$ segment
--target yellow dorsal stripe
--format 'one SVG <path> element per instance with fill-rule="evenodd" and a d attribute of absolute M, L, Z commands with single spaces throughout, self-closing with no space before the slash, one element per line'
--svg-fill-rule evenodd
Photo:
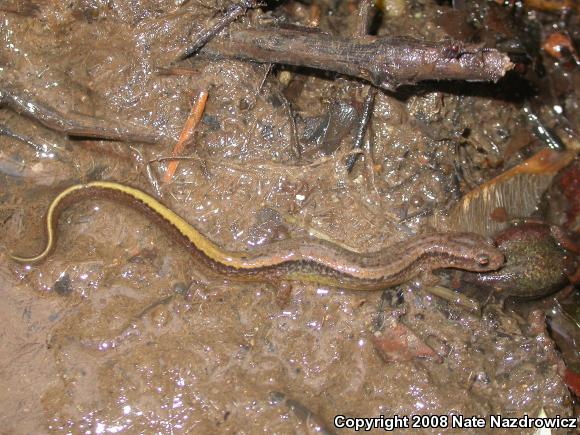
<path fill-rule="evenodd" d="M 56 239 L 55 234 L 55 212 L 62 201 L 70 195 L 79 190 L 92 187 L 117 192 L 121 192 L 142 202 L 165 219 L 176 228 L 199 250 L 208 257 L 217 262 L 238 268 L 252 268 L 256 266 L 250 262 L 246 263 L 242 261 L 239 254 L 224 251 L 217 245 L 204 236 L 180 216 L 148 194 L 140 190 L 114 182 L 97 181 L 89 183 L 71 186 L 55 197 L 48 210 L 46 220 L 46 227 L 47 241 L 44 250 L 38 255 L 31 257 L 23 257 L 11 255 L 12 259 L 20 262 L 31 263 L 43 260 L 53 248 Z"/>
<path fill-rule="evenodd" d="M 53 223 L 55 216 L 55 212 L 58 206 L 62 201 L 62 200 L 75 191 L 84 188 L 84 185 L 79 184 L 70 187 L 57 195 L 50 205 L 46 217 L 46 233 L 47 239 L 45 249 L 38 255 L 31 257 L 22 257 L 11 254 L 11 258 L 19 262 L 28 263 L 32 263 L 40 261 L 47 257 L 54 246 L 55 240 L 54 227 Z"/>

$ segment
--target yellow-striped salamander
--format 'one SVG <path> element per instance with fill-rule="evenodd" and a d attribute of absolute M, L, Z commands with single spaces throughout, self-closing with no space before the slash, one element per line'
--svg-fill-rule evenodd
<path fill-rule="evenodd" d="M 353 290 L 371 290 L 382 289 L 405 282 L 413 278 L 440 268 L 454 268 L 478 272 L 496 270 L 504 264 L 504 255 L 484 237 L 471 233 L 436 233 L 419 235 L 376 252 L 364 253 L 353 252 L 327 241 L 307 238 L 282 240 L 248 251 L 232 252 L 225 250 L 210 240 L 180 216 L 145 192 L 119 183 L 98 181 L 90 183 L 74 185 L 61 192 L 51 203 L 46 216 L 46 230 L 47 240 L 44 251 L 32 257 L 11 256 L 14 260 L 25 263 L 34 263 L 45 259 L 55 247 L 57 222 L 60 211 L 73 201 L 85 198 L 103 197 L 129 203 L 134 207 L 144 211 L 155 220 L 165 223 L 167 228 L 185 242 L 191 252 L 212 269 L 234 279 L 276 281 L 286 280 L 307 282 Z"/>

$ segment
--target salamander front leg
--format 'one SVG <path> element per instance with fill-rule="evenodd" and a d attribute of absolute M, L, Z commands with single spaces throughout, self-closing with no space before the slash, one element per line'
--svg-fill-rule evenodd
<path fill-rule="evenodd" d="M 440 278 L 431 271 L 424 271 L 424 272 L 420 274 L 419 279 L 420 282 L 422 287 L 427 288 L 435 286 L 439 284 L 440 282 Z"/>

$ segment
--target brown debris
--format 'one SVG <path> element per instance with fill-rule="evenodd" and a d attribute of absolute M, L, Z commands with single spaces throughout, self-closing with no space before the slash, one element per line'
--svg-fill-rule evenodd
<path fill-rule="evenodd" d="M 561 12 L 569 10 L 573 10 L 578 11 L 578 2 L 575 0 L 525 0 L 524 5 L 529 8 L 541 11 L 554 12 Z"/>
<path fill-rule="evenodd" d="M 457 230 L 478 232 L 482 234 L 491 235 L 506 228 L 510 219 L 529 217 L 535 210 L 543 194 L 559 171 L 571 162 L 575 155 L 572 151 L 561 152 L 548 149 L 543 149 L 527 160 L 476 188 L 463 197 L 462 201 L 453 208 L 448 217 L 436 216 L 432 220 L 435 227 L 446 225 L 452 227 Z"/>
<path fill-rule="evenodd" d="M 564 378 L 564 380 L 569 389 L 578 397 L 580 397 L 580 375 L 574 372 L 568 368 L 566 368 Z"/>
<path fill-rule="evenodd" d="M 265 63 L 277 63 L 315 68 L 339 73 L 369 81 L 376 86 L 386 89 L 392 89 L 404 84 L 412 84 L 425 80 L 450 80 L 497 81 L 513 66 L 508 56 L 494 49 L 484 48 L 478 45 L 466 44 L 456 41 L 447 41 L 432 43 L 401 37 L 367 37 L 358 39 L 338 37 L 327 34 L 277 28 L 273 30 L 245 30 L 234 32 L 227 38 L 215 38 L 201 51 L 210 54 L 232 57 Z"/>
<path fill-rule="evenodd" d="M 37 121 L 50 129 L 64 133 L 70 136 L 87 137 L 120 141 L 131 142 L 156 143 L 160 141 L 160 137 L 154 132 L 146 131 L 141 127 L 131 126 L 127 123 L 118 123 L 112 120 L 105 120 L 77 113 L 69 112 L 65 114 L 46 104 L 37 101 L 30 96 L 13 88 L 5 86 L 0 86 L 0 106 L 6 106 L 20 114 L 25 115 Z"/>
<path fill-rule="evenodd" d="M 573 44 L 569 36 L 561 32 L 554 32 L 547 37 L 543 45 L 543 48 L 548 54 L 557 59 L 562 59 L 566 54 L 571 55 L 574 59 L 577 64 L 579 62 L 577 54 Z"/>
<path fill-rule="evenodd" d="M 441 359 L 433 349 L 426 344 L 412 331 L 402 323 L 397 323 L 392 326 L 379 333 L 375 333 L 372 338 L 372 343 L 379 354 L 385 362 L 399 362 L 410 361 L 419 358 L 433 359 L 441 363 Z"/>
<path fill-rule="evenodd" d="M 172 158 L 180 157 L 186 145 L 190 140 L 203 115 L 208 95 L 208 90 L 202 89 L 198 94 L 195 103 L 192 108 L 189 116 L 183 128 L 178 141 L 175 146 L 172 153 Z M 168 183 L 172 178 L 177 168 L 179 161 L 177 160 L 171 160 L 168 164 L 163 180 L 164 183 Z"/>
<path fill-rule="evenodd" d="M 242 15 L 249 9 L 257 6 L 258 2 L 254 0 L 242 0 L 238 3 L 231 5 L 223 15 L 216 22 L 203 32 L 196 34 L 193 42 L 180 54 L 179 59 L 183 59 L 193 54 L 206 44 L 222 30 Z"/>
<path fill-rule="evenodd" d="M 560 184 L 562 191 L 568 202 L 568 208 L 566 212 L 566 221 L 565 226 L 571 231 L 578 233 L 580 233 L 580 160 L 576 159 L 565 171 L 560 180 Z"/>
<path fill-rule="evenodd" d="M 2 12 L 14 14 L 23 16 L 28 17 L 38 17 L 40 8 L 39 2 L 34 2 L 31 0 L 22 0 L 18 2 L 5 2 L 5 4 L 0 5 L 0 11 Z"/>

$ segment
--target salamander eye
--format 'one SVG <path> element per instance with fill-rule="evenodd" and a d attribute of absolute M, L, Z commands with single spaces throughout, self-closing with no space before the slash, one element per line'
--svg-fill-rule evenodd
<path fill-rule="evenodd" d="M 486 266 L 490 263 L 490 259 L 488 255 L 486 254 L 478 254 L 476 258 L 476 262 L 481 266 Z"/>

